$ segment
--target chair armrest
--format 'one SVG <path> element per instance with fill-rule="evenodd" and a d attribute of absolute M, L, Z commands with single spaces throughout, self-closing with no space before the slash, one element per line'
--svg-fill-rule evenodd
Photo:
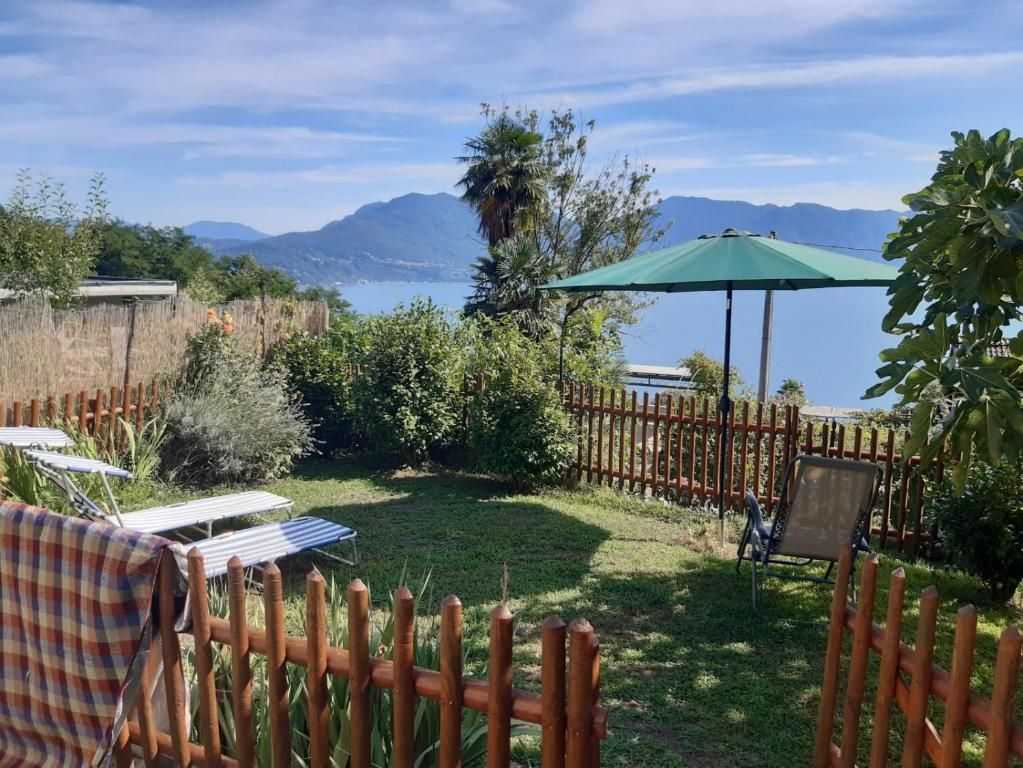
<path fill-rule="evenodd" d="M 771 533 L 770 527 L 765 523 L 760 505 L 755 495 L 751 492 L 746 492 L 745 501 L 748 516 L 750 522 L 751 530 L 757 534 L 761 541 L 765 543 L 770 539 Z"/>

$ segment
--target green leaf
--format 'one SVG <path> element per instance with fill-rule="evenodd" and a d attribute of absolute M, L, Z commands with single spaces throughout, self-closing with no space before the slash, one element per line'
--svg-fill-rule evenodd
<path fill-rule="evenodd" d="M 920 400 L 915 406 L 910 423 L 910 434 L 905 443 L 904 453 L 908 455 L 914 455 L 920 452 L 928 438 L 933 417 L 934 409 L 934 403 L 929 400 Z"/>

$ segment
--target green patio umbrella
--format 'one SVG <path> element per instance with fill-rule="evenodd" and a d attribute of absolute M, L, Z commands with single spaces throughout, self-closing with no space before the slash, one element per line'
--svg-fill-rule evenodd
<path fill-rule="evenodd" d="M 732 299 L 734 290 L 797 290 L 817 288 L 890 285 L 899 274 L 893 267 L 816 248 L 727 228 L 720 235 L 706 235 L 678 245 L 638 255 L 627 260 L 545 285 L 541 289 L 582 292 L 603 291 L 673 292 L 726 291 L 724 370 L 720 410 L 722 414 L 720 445 L 728 445 L 728 415 L 731 409 L 729 393 Z M 718 475 L 719 511 L 723 537 L 725 504 L 725 462 L 721 460 Z"/>

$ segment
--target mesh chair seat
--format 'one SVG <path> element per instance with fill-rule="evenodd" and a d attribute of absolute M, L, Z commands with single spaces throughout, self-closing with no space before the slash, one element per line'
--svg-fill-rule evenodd
<path fill-rule="evenodd" d="M 752 563 L 753 598 L 756 605 L 758 567 L 762 567 L 766 576 L 771 565 L 802 566 L 818 561 L 836 564 L 844 549 L 851 546 L 856 550 L 865 548 L 865 537 L 869 535 L 870 517 L 879 486 L 881 469 L 873 463 L 835 458 L 799 455 L 788 464 L 780 493 L 780 501 L 770 526 L 765 522 L 757 498 L 751 493 L 746 494 L 748 521 L 739 546 L 736 570 L 745 559 Z M 783 578 L 826 582 L 831 570 L 831 566 L 823 579 L 776 573 Z"/>

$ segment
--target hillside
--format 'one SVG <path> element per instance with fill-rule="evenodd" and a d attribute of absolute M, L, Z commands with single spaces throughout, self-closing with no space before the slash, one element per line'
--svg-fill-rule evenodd
<path fill-rule="evenodd" d="M 258 240 L 239 236 L 241 225 L 233 225 L 228 239 L 202 237 L 200 242 L 216 254 L 252 253 L 261 263 L 280 268 L 305 284 L 373 282 L 413 282 L 466 281 L 472 263 L 484 248 L 477 231 L 475 214 L 455 196 L 441 193 L 432 195 L 409 194 L 388 201 L 367 204 L 354 213 L 312 232 L 294 232 Z M 766 235 L 774 229 L 782 239 L 826 245 L 844 245 L 856 248 L 879 248 L 899 218 L 896 211 L 840 210 L 809 203 L 782 206 L 675 196 L 661 202 L 661 227 L 671 223 L 662 245 L 675 244 L 702 234 L 719 232 L 729 226 Z M 860 257 L 880 259 L 879 253 L 856 252 Z"/>
<path fill-rule="evenodd" d="M 183 228 L 185 233 L 194 237 L 199 240 L 220 240 L 253 241 L 270 237 L 269 235 L 243 224 L 232 222 L 201 220 L 188 225 Z"/>
<path fill-rule="evenodd" d="M 217 254 L 251 253 L 264 264 L 281 268 L 304 283 L 466 280 L 469 274 L 469 267 L 484 248 L 476 232 L 474 213 L 456 197 L 442 193 L 433 195 L 409 194 L 388 201 L 367 204 L 352 214 L 312 232 L 293 232 L 249 243 L 212 241 L 204 243 Z"/>

